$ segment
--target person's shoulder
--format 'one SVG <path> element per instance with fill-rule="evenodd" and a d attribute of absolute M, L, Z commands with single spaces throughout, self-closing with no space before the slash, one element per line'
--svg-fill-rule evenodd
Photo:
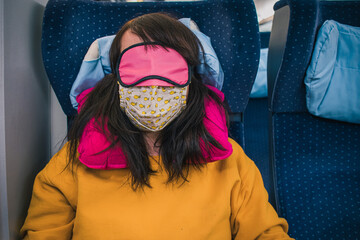
<path fill-rule="evenodd" d="M 67 176 L 71 175 L 72 169 L 71 163 L 70 163 L 68 154 L 69 148 L 69 142 L 68 142 L 64 144 L 64 145 L 50 160 L 45 167 L 39 174 L 43 174 L 46 178 L 50 180 L 55 177 L 62 176 Z"/>
<path fill-rule="evenodd" d="M 208 168 L 210 172 L 214 172 L 221 175 L 221 181 L 225 181 L 229 180 L 233 184 L 240 181 L 241 182 L 247 177 L 249 173 L 251 174 L 255 169 L 255 165 L 253 161 L 248 158 L 243 149 L 235 140 L 229 138 L 228 140 L 232 147 L 232 151 L 231 155 L 224 159 L 215 161 L 208 164 Z"/>
<path fill-rule="evenodd" d="M 254 164 L 254 163 L 246 154 L 241 146 L 234 140 L 230 138 L 229 137 L 229 142 L 231 143 L 233 151 L 232 154 L 225 160 L 229 163 L 228 164 L 235 168 L 241 174 L 246 174 L 247 170 L 253 168 Z"/>
<path fill-rule="evenodd" d="M 245 159 L 243 158 L 247 158 L 247 157 L 243 149 L 234 139 L 230 138 L 228 140 L 232 146 L 233 151 L 230 157 L 228 158 L 236 159 L 236 161 L 243 160 Z"/>

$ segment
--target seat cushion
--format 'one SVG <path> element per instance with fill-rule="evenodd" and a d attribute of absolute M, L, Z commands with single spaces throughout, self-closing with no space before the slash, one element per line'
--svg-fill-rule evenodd
<path fill-rule="evenodd" d="M 360 123 L 360 28 L 342 24 L 332 20 L 327 20 L 320 29 L 317 38 L 310 65 L 307 70 L 305 79 L 307 107 L 310 113 L 317 116 L 326 118 L 355 123 Z"/>
<path fill-rule="evenodd" d="M 262 98 L 267 97 L 268 93 L 267 82 L 267 64 L 268 48 L 262 48 L 260 52 L 260 60 L 257 74 L 251 92 L 250 97 L 253 98 Z"/>

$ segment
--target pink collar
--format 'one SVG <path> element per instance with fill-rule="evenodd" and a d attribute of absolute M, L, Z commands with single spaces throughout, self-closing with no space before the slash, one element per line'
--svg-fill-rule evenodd
<path fill-rule="evenodd" d="M 89 123 L 85 127 L 82 137 L 80 138 L 78 150 L 79 154 L 79 160 L 85 165 L 90 168 L 97 169 L 111 169 L 126 168 L 127 166 L 127 161 L 120 146 L 103 152 L 102 151 L 107 148 L 110 144 L 101 130 L 101 127 L 96 124 L 94 119 L 91 119 Z M 214 147 L 210 157 L 204 150 L 203 153 L 205 158 L 210 162 L 224 159 L 230 156 L 233 150 L 232 146 L 228 140 L 228 130 L 226 124 L 226 119 L 223 110 L 218 107 L 217 103 L 212 100 L 206 99 L 205 102 L 205 108 L 206 118 L 204 118 L 204 124 L 209 133 L 225 148 L 225 152 Z M 79 104 L 78 110 L 79 112 L 87 97 L 87 94 L 91 92 L 94 88 L 91 88 L 84 91 L 77 97 L 77 101 Z M 208 88 L 216 93 L 223 102 L 224 100 L 224 94 L 214 87 L 207 85 Z"/>

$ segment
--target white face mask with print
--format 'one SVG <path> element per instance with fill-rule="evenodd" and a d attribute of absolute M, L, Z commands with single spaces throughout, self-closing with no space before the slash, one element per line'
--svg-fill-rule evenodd
<path fill-rule="evenodd" d="M 126 114 L 132 123 L 140 129 L 142 130 L 155 132 L 161 130 L 177 117 L 186 107 L 186 98 L 188 86 L 184 87 L 174 87 L 152 86 L 145 86 L 124 88 L 119 84 L 120 107 Z"/>

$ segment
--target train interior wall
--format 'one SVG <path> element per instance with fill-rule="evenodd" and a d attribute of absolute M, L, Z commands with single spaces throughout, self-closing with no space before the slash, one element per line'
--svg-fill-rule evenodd
<path fill-rule="evenodd" d="M 51 90 L 43 65 L 41 55 L 41 30 L 43 13 L 47 0 L 6 0 L 0 2 L 0 116 L 0 239 L 17 239 L 19 229 L 23 223 L 31 196 L 33 181 L 36 175 L 45 165 L 51 156 L 59 149 L 61 141 L 66 135 L 66 119 L 60 108 L 55 96 Z"/>

